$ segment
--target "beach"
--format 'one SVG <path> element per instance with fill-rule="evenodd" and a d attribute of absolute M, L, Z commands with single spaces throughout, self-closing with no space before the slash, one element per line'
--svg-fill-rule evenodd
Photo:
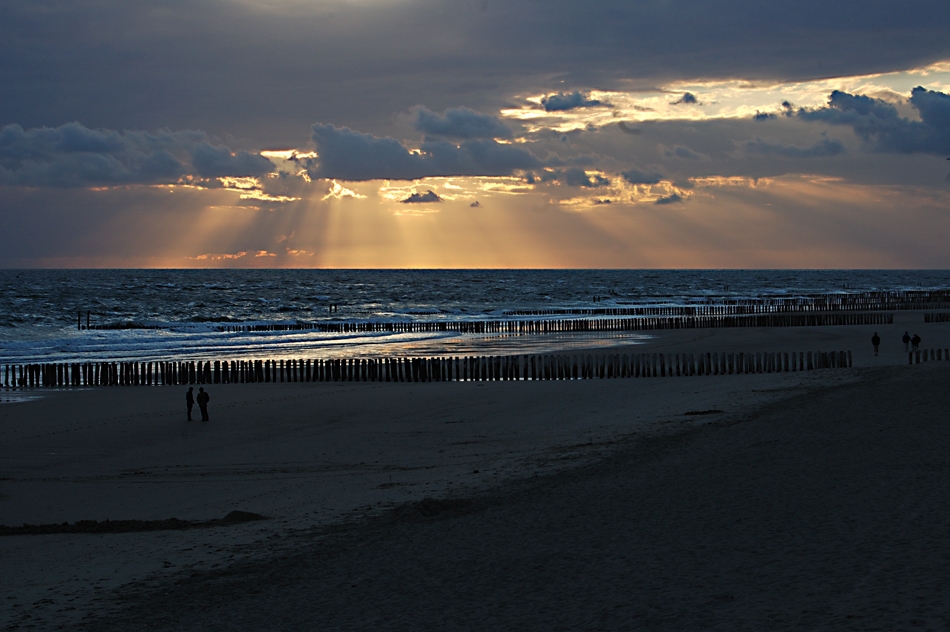
<path fill-rule="evenodd" d="M 908 366 L 898 338 L 916 319 L 914 313 L 898 313 L 893 326 L 881 327 L 882 354 L 872 356 L 869 327 L 667 331 L 635 349 L 673 352 L 854 350 L 854 368 L 791 373 L 543 382 L 246 384 L 209 385 L 211 421 L 185 421 L 182 387 L 121 387 L 47 392 L 41 399 L 0 407 L 3 473 L 0 523 L 46 525 L 83 520 L 209 521 L 236 511 L 259 513 L 265 520 L 181 530 L 15 535 L 0 538 L 7 629 L 265 629 L 717 629 L 846 628 L 942 627 L 946 619 L 939 592 L 946 579 L 946 512 L 947 384 L 950 362 Z M 950 347 L 947 324 L 916 325 L 928 347 Z"/>

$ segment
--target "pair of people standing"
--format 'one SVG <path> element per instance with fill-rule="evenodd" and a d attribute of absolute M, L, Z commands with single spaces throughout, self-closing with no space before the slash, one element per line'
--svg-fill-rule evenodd
<path fill-rule="evenodd" d="M 188 417 L 187 418 L 190 422 L 192 419 L 192 410 L 195 403 L 197 402 L 202 416 L 202 421 L 209 421 L 208 408 L 208 404 L 210 400 L 210 396 L 204 391 L 203 387 L 199 388 L 199 392 L 196 399 L 193 393 L 193 387 L 190 387 L 186 393 L 185 397 L 186 401 Z"/>
<path fill-rule="evenodd" d="M 904 345 L 905 351 L 918 350 L 921 340 L 920 336 L 916 333 L 912 338 L 906 330 L 902 339 Z"/>

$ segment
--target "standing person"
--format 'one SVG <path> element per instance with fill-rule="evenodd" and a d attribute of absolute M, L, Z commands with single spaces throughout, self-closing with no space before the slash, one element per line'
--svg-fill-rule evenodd
<path fill-rule="evenodd" d="M 911 337 L 907 331 L 906 330 L 902 338 L 902 339 L 904 346 L 905 352 L 908 352 L 910 350 L 909 347 L 911 341 Z"/>
<path fill-rule="evenodd" d="M 912 338 L 911 340 L 912 346 L 912 350 L 918 350 L 920 345 L 921 339 L 919 335 L 915 333 Z"/>
<path fill-rule="evenodd" d="M 879 347 L 881 341 L 879 336 L 877 332 L 875 332 L 871 339 L 872 344 L 874 349 L 874 355 L 876 356 L 878 355 Z"/>
<path fill-rule="evenodd" d="M 187 420 L 192 421 L 192 412 L 195 401 L 193 394 L 193 387 L 190 387 L 186 393 L 185 397 L 187 409 Z"/>
<path fill-rule="evenodd" d="M 199 388 L 199 392 L 197 396 L 197 402 L 201 412 L 202 416 L 202 421 L 209 421 L 208 411 L 207 407 L 210 400 L 210 396 L 206 393 L 203 388 Z"/>

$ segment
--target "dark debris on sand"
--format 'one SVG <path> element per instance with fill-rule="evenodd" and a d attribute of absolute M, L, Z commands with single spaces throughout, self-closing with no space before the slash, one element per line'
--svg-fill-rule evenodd
<path fill-rule="evenodd" d="M 19 527 L 0 525 L 0 536 L 92 533 L 96 534 L 113 533 L 122 533 L 189 529 L 225 526 L 266 519 L 266 517 L 256 513 L 236 510 L 227 514 L 224 518 L 201 521 L 191 521 L 174 518 L 159 520 L 82 520 L 72 523 L 65 522 L 58 524 L 25 524 Z"/>

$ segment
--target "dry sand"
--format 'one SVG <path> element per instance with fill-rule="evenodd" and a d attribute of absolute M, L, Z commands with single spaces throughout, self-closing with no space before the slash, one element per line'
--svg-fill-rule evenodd
<path fill-rule="evenodd" d="M 880 333 L 894 348 L 872 357 L 867 327 L 669 332 L 648 345 L 673 351 L 854 349 L 856 369 L 807 373 L 554 383 L 221 385 L 212 387 L 211 423 L 184 422 L 181 388 L 121 388 L 57 392 L 32 402 L 0 406 L 0 523 L 8 525 L 103 519 L 209 520 L 239 509 L 268 515 L 267 521 L 184 531 L 0 537 L 5 629 L 163 629 L 806 629 L 941 628 L 947 625 L 947 468 L 949 363 L 907 367 L 898 340 L 907 324 Z M 947 346 L 947 326 L 918 324 L 917 331 L 934 346 Z M 722 414 L 683 415 L 715 408 Z"/>

